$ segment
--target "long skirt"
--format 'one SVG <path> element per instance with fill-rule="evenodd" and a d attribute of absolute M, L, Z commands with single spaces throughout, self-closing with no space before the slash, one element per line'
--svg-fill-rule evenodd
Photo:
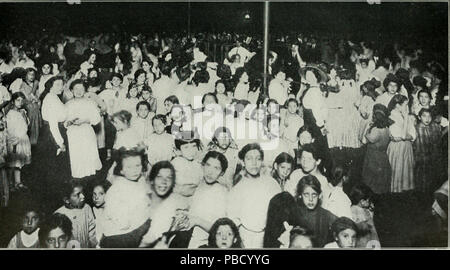
<path fill-rule="evenodd" d="M 414 189 L 414 157 L 412 145 L 411 141 L 405 141 L 395 142 L 391 141 L 388 147 L 387 152 L 392 171 L 391 180 L 391 192 L 400 192 Z"/>
<path fill-rule="evenodd" d="M 42 125 L 42 118 L 41 116 L 40 107 L 38 103 L 27 103 L 26 105 L 26 109 L 28 113 L 28 117 L 30 122 L 29 133 L 29 137 L 31 145 L 36 145 L 38 142 L 40 128 Z"/>
<path fill-rule="evenodd" d="M 390 192 L 391 188 L 391 168 L 388 156 L 386 151 L 382 151 L 375 149 L 369 145 L 367 149 L 366 155 L 364 159 L 362 174 L 362 179 L 364 183 L 372 189 L 372 191 L 378 194 L 386 193 Z"/>

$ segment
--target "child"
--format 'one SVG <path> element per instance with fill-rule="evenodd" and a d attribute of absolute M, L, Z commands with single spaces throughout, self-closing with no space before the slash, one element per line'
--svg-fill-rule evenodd
<path fill-rule="evenodd" d="M 341 165 L 337 165 L 334 169 L 330 181 L 331 185 L 332 185 L 330 193 L 324 204 L 322 204 L 322 207 L 338 217 L 344 217 L 352 218 L 351 207 L 351 201 L 343 190 L 343 187 L 348 180 L 348 170 Z"/>
<path fill-rule="evenodd" d="M 39 238 L 40 247 L 45 248 L 49 248 L 53 249 L 58 248 L 65 249 L 69 241 L 72 237 L 72 225 L 71 221 L 68 217 L 63 214 L 55 213 L 43 222 L 41 226 L 38 234 Z"/>
<path fill-rule="evenodd" d="M 356 247 L 367 248 L 370 241 L 372 241 L 379 244 L 378 234 L 377 233 L 374 224 L 371 198 L 373 193 L 367 185 L 361 184 L 356 184 L 352 189 L 349 196 L 352 202 L 351 210 L 352 214 L 352 219 L 356 224 L 361 234 L 357 242 Z"/>
<path fill-rule="evenodd" d="M 272 176 L 277 182 L 280 186 L 282 191 L 284 191 L 284 186 L 294 168 L 294 160 L 292 156 L 284 152 L 277 156 L 273 164 L 272 172 Z"/>
<path fill-rule="evenodd" d="M 112 122 L 115 127 L 117 131 L 116 138 L 113 149 L 117 150 L 123 147 L 128 149 L 136 147 L 141 145 L 141 137 L 137 134 L 135 130 L 130 128 L 132 115 L 131 113 L 125 110 L 122 110 L 112 115 Z"/>
<path fill-rule="evenodd" d="M 93 248 L 97 246 L 95 219 L 91 207 L 85 203 L 85 198 L 82 184 L 78 181 L 72 181 L 66 185 L 64 196 L 64 206 L 63 206 L 54 212 L 66 215 L 72 221 L 72 233 L 74 240 L 78 241 L 81 248 Z"/>
<path fill-rule="evenodd" d="M 190 203 L 190 199 L 203 177 L 202 168 L 200 162 L 197 160 L 199 152 L 201 149 L 201 143 L 199 139 L 195 137 L 196 134 L 192 131 L 180 132 L 180 138 L 175 139 L 175 148 L 179 153 L 180 155 L 171 161 L 175 169 L 177 177 L 174 189 L 174 192 L 186 197 L 188 205 Z"/>
<path fill-rule="evenodd" d="M 127 91 L 121 86 L 123 79 L 122 75 L 118 73 L 113 73 L 111 76 L 111 82 L 109 87 L 99 93 L 99 97 L 106 103 L 108 115 L 112 115 L 120 110 L 120 104 L 126 97 Z"/>
<path fill-rule="evenodd" d="M 156 111 L 156 105 L 157 107 L 156 99 L 152 94 L 152 89 L 146 84 L 144 84 L 141 91 L 139 100 L 148 102 L 150 106 L 150 111 L 154 114 Z"/>
<path fill-rule="evenodd" d="M 414 170 L 415 189 L 431 194 L 440 184 L 436 181 L 439 177 L 440 164 L 441 160 L 441 140 L 442 134 L 440 125 L 434 122 L 432 118 L 432 112 L 428 109 L 424 108 L 419 111 L 419 121 L 416 125 L 417 137 L 413 144 L 415 165 Z"/>
<path fill-rule="evenodd" d="M 173 106 L 176 105 L 180 104 L 179 99 L 174 95 L 170 95 L 172 96 L 167 97 L 164 102 L 164 109 L 165 107 L 166 116 L 170 116 L 172 109 Z"/>
<path fill-rule="evenodd" d="M 15 188 L 19 189 L 26 188 L 21 181 L 21 169 L 23 166 L 31 163 L 31 146 L 29 138 L 27 134 L 29 121 L 26 115 L 26 111 L 22 107 L 25 100 L 25 96 L 22 92 L 17 92 L 12 95 L 11 101 L 12 105 L 11 110 L 6 114 L 7 132 L 8 158 L 8 166 L 10 169 L 10 175 L 9 179 L 13 179 L 12 175 L 14 174 Z"/>
<path fill-rule="evenodd" d="M 412 110 L 415 115 L 418 115 L 421 109 L 426 108 L 426 109 L 430 109 L 431 98 L 431 94 L 426 90 L 422 90 L 417 93 L 418 103 L 413 106 Z"/>
<path fill-rule="evenodd" d="M 228 83 L 226 81 L 222 80 L 218 80 L 215 84 L 215 93 L 218 100 L 218 104 L 224 109 L 229 105 L 233 102 L 232 101 L 231 92 L 227 91 L 227 87 Z"/>
<path fill-rule="evenodd" d="M 39 248 L 39 238 L 38 238 L 40 218 L 40 214 L 38 210 L 32 207 L 28 207 L 23 213 L 24 213 L 22 221 L 22 230 L 15 235 L 10 241 L 7 248 Z"/>
<path fill-rule="evenodd" d="M 154 133 L 149 135 L 149 136 L 144 142 L 147 148 L 147 152 L 148 160 L 151 167 L 156 163 L 160 161 L 166 160 L 170 161 L 174 155 L 174 150 L 175 146 L 173 137 L 167 133 L 165 128 L 166 124 L 166 117 L 161 114 L 155 116 L 152 120 L 153 127 Z"/>
<path fill-rule="evenodd" d="M 3 112 L 4 111 L 0 110 L 0 192 L 1 196 L 0 207 L 7 207 L 9 200 L 9 186 L 8 179 L 6 173 L 6 168 L 7 146 L 7 136 L 6 125 Z"/>
<path fill-rule="evenodd" d="M 96 182 L 93 186 L 92 195 L 93 208 L 92 208 L 95 220 L 96 226 L 96 235 L 98 243 L 100 243 L 100 241 L 103 235 L 104 218 L 105 198 L 106 193 L 110 187 L 112 185 L 107 181 L 98 181 L 100 182 Z"/>
<path fill-rule="evenodd" d="M 136 106 L 139 101 L 139 94 L 137 85 L 133 83 L 129 85 L 128 92 L 125 100 L 122 100 L 121 109 L 129 112 L 134 116 L 138 115 L 137 114 L 136 110 Z"/>
<path fill-rule="evenodd" d="M 228 218 L 220 218 L 212 225 L 209 233 L 208 244 L 209 245 L 201 246 L 203 248 L 221 248 L 225 249 L 230 248 L 243 248 L 238 228 L 232 220 Z"/>
<path fill-rule="evenodd" d="M 106 237 L 125 234 L 129 233 L 143 225 L 149 219 L 150 211 L 150 200 L 148 195 L 147 184 L 143 175 L 145 171 L 145 162 L 143 153 L 134 149 L 132 150 L 120 149 L 117 164 L 113 172 L 117 177 L 107 192 L 105 198 L 105 203 L 104 214 L 105 222 L 103 228 L 103 233 Z"/>
<path fill-rule="evenodd" d="M 355 248 L 356 244 L 357 228 L 355 223 L 350 219 L 346 217 L 340 217 L 332 224 L 331 228 L 335 241 L 324 246 L 324 248 Z"/>
<path fill-rule="evenodd" d="M 297 146 L 297 135 L 298 130 L 305 124 L 303 120 L 298 113 L 298 109 L 299 105 L 297 100 L 292 98 L 286 101 L 287 108 L 286 115 L 283 117 L 280 130 L 281 136 L 288 144 L 290 149 L 295 149 Z"/>
<path fill-rule="evenodd" d="M 310 249 L 314 247 L 312 234 L 305 229 L 301 227 L 297 226 L 298 227 L 295 227 L 290 231 L 289 248 L 298 249 Z"/>
<path fill-rule="evenodd" d="M 132 117 L 131 122 L 131 128 L 137 133 L 139 137 L 141 142 L 147 141 L 148 138 L 153 132 L 152 120 L 155 114 L 151 110 L 151 105 L 146 101 L 140 101 L 136 106 L 137 115 L 136 117 Z"/>

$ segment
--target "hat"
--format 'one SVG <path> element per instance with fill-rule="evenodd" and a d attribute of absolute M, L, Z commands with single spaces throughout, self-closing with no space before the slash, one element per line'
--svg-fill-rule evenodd
<path fill-rule="evenodd" d="M 326 69 L 327 68 L 322 65 L 312 64 L 308 64 L 303 68 L 299 70 L 300 75 L 302 79 L 306 80 L 306 75 L 307 71 L 312 70 L 316 70 L 318 73 L 320 77 L 321 78 L 316 78 L 318 79 L 318 83 L 325 83 L 329 81 L 330 79 L 330 78 L 327 74 Z"/>
<path fill-rule="evenodd" d="M 421 88 L 425 89 L 427 88 L 426 83 L 427 85 L 427 81 L 424 77 L 420 76 L 415 76 L 413 79 L 413 85 L 423 87 Z"/>
<path fill-rule="evenodd" d="M 401 84 L 400 79 L 399 81 L 398 77 L 391 73 L 389 73 L 384 80 L 383 83 L 384 88 L 387 89 L 387 86 L 392 82 L 396 83 L 399 88 L 400 88 Z"/>

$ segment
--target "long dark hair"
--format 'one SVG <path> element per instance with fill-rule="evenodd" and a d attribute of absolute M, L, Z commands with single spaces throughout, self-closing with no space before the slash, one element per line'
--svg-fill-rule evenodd
<path fill-rule="evenodd" d="M 381 129 L 388 127 L 393 124 L 393 122 L 389 117 L 389 112 L 387 108 L 384 105 L 380 104 L 375 104 L 373 108 L 373 118 L 372 122 L 368 131 L 369 134 L 374 127 Z"/>
<path fill-rule="evenodd" d="M 47 80 L 47 81 L 44 86 L 45 86 L 45 90 L 43 92 L 40 97 L 41 102 L 43 101 L 46 96 L 50 91 L 50 90 L 53 86 L 56 81 L 60 80 L 64 82 L 64 80 L 62 76 L 54 76 Z"/>

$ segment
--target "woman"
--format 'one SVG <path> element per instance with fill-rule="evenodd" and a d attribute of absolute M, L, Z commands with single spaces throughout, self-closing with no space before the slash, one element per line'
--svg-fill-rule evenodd
<path fill-rule="evenodd" d="M 253 143 L 245 145 L 239 153 L 239 157 L 243 163 L 243 169 L 239 174 L 237 178 L 238 182 L 231 190 L 229 195 L 227 212 L 229 217 L 238 225 L 240 234 L 242 238 L 243 243 L 246 248 L 262 248 L 265 228 L 267 217 L 267 212 L 270 200 L 278 193 L 281 192 L 279 185 L 268 176 L 260 173 L 263 166 L 264 154 L 259 144 Z"/>
<path fill-rule="evenodd" d="M 249 88 L 249 77 L 246 71 L 242 66 L 241 68 L 237 68 L 236 72 L 233 77 L 234 82 L 235 80 L 234 99 L 239 100 L 248 100 Z"/>
<path fill-rule="evenodd" d="M 100 170 L 102 166 L 97 147 L 97 138 L 92 126 L 94 126 L 101 122 L 101 118 L 100 113 L 95 102 L 84 97 L 86 92 L 85 86 L 83 80 L 76 80 L 71 83 L 70 88 L 73 94 L 74 98 L 66 103 L 67 116 L 67 120 L 64 125 L 67 129 L 68 142 L 71 150 L 69 154 L 70 158 L 71 170 L 73 178 L 82 178 L 96 174 L 96 171 Z"/>
<path fill-rule="evenodd" d="M 298 182 L 297 189 L 297 201 L 299 205 L 300 215 L 302 219 L 301 224 L 304 227 L 312 231 L 316 241 L 317 247 L 321 247 L 330 242 L 331 236 L 329 231 L 331 226 L 337 217 L 320 206 L 320 202 L 322 198 L 321 184 L 314 175 L 306 175 Z"/>
<path fill-rule="evenodd" d="M 213 223 L 218 219 L 226 216 L 227 197 L 228 191 L 226 187 L 218 182 L 218 180 L 225 172 L 227 170 L 228 164 L 226 157 L 220 153 L 215 151 L 211 151 L 206 154 L 202 161 L 203 175 L 203 179 L 197 188 L 192 198 L 192 203 L 189 212 L 189 218 L 190 224 L 193 228 L 192 236 L 189 243 L 189 248 L 196 248 L 208 243 L 208 233 Z"/>
<path fill-rule="evenodd" d="M 32 145 L 36 145 L 38 140 L 39 134 L 39 130 L 42 123 L 41 113 L 39 112 L 40 104 L 38 97 L 37 98 L 38 93 L 37 92 L 39 84 L 35 79 L 36 77 L 36 71 L 32 68 L 26 69 L 26 74 L 20 87 L 19 91 L 23 93 L 26 98 L 26 102 L 25 107 L 27 111 L 30 122 L 30 128 L 29 126 L 30 134 L 30 141 Z"/>
<path fill-rule="evenodd" d="M 358 132 L 358 137 L 361 142 L 365 141 L 364 140 L 365 133 L 369 124 L 371 123 L 372 119 L 372 115 L 374 104 L 378 94 L 378 93 L 374 90 L 382 85 L 375 79 L 362 83 L 364 84 L 360 87 L 362 98 L 360 104 L 357 106 L 360 117 Z"/>
<path fill-rule="evenodd" d="M 59 96 L 62 92 L 63 88 L 63 81 L 62 77 L 57 76 L 49 79 L 46 83 L 46 88 L 41 97 L 43 98 L 42 107 L 42 111 L 43 125 L 40 131 L 38 142 L 35 149 L 34 156 L 39 157 L 39 161 L 31 164 L 27 174 L 29 178 L 34 180 L 37 193 L 45 198 L 43 201 L 47 203 L 47 209 L 50 211 L 56 210 L 62 200 L 61 193 L 64 181 L 68 180 L 70 176 L 70 171 L 67 150 L 67 139 L 65 130 L 63 126 L 67 114 L 66 109 Z"/>
<path fill-rule="evenodd" d="M 372 122 L 366 132 L 363 142 L 367 143 L 367 151 L 364 160 L 362 175 L 362 179 L 365 184 L 371 188 L 374 192 L 380 194 L 390 192 L 391 174 L 391 168 L 386 151 L 390 142 L 389 133 L 389 127 L 392 123 L 392 120 L 388 118 L 389 112 L 387 108 L 381 104 L 375 104 L 373 108 L 372 117 Z"/>
<path fill-rule="evenodd" d="M 391 180 L 391 192 L 399 192 L 414 189 L 414 157 L 412 143 L 416 139 L 416 134 L 413 117 L 408 114 L 408 101 L 406 97 L 402 95 L 395 95 L 389 103 L 388 109 L 390 112 L 390 118 L 394 123 L 389 128 L 391 140 L 387 149 L 387 152 L 392 171 Z"/>
<path fill-rule="evenodd" d="M 87 77 L 89 73 L 88 70 L 95 67 L 95 63 L 97 58 L 97 56 L 94 52 L 87 54 L 87 58 L 86 59 L 80 66 L 80 71 L 81 71 L 83 75 Z"/>
<path fill-rule="evenodd" d="M 392 98 L 396 95 L 397 95 L 400 89 L 401 83 L 399 79 L 393 74 L 388 74 L 383 82 L 383 85 L 386 90 L 383 94 L 377 97 L 376 102 L 388 107 L 389 104 Z"/>

